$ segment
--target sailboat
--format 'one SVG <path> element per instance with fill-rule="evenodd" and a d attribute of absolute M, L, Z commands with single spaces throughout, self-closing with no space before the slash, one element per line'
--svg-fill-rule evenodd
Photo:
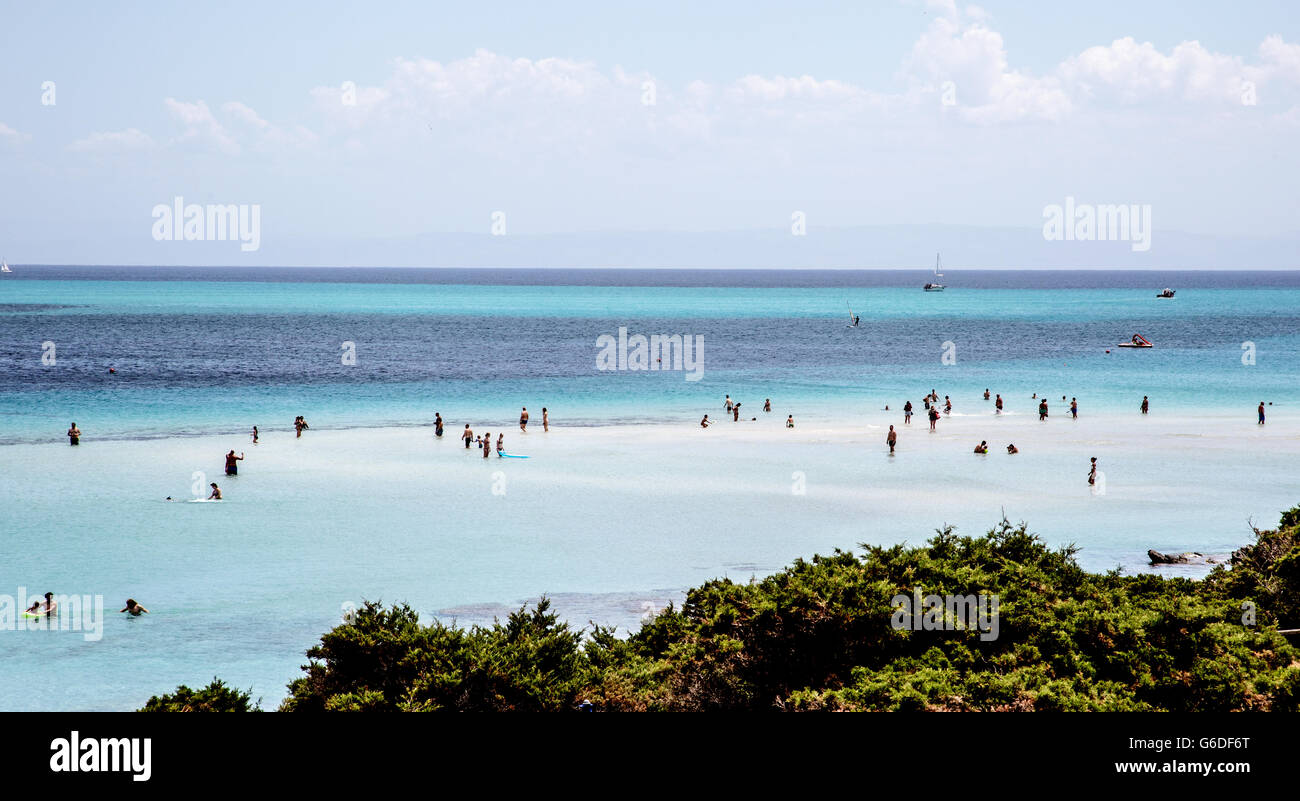
<path fill-rule="evenodd" d="M 934 282 L 926 283 L 923 288 L 926 292 L 943 291 L 946 287 L 936 281 Z M 934 270 L 934 274 L 936 278 L 942 278 L 944 274 L 940 271 L 942 266 L 939 255 L 937 252 L 936 257 L 936 264 Z"/>
<path fill-rule="evenodd" d="M 0 273 L 11 273 L 12 271 L 4 260 L 0 258 Z"/>
<path fill-rule="evenodd" d="M 849 317 L 849 322 L 845 327 L 857 327 L 859 322 L 859 317 L 855 316 L 851 309 L 846 300 L 846 307 L 848 307 Z"/>

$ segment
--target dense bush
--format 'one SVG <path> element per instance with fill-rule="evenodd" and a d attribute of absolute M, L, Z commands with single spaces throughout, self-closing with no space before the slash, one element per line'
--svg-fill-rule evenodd
<path fill-rule="evenodd" d="M 773 576 L 746 584 L 716 579 L 690 591 L 680 609 L 669 607 L 626 640 L 597 625 L 586 638 L 558 619 L 545 599 L 490 627 L 423 626 L 409 607 L 367 603 L 352 622 L 336 627 L 309 651 L 304 677 L 293 682 L 282 710 L 565 710 L 587 699 L 598 710 L 1295 710 L 1300 707 L 1300 652 L 1276 629 L 1297 626 L 1300 597 L 1300 511 L 1299 507 L 1284 514 L 1279 530 L 1257 532 L 1257 543 L 1241 549 L 1203 581 L 1149 575 L 1089 574 L 1077 566 L 1074 547 L 1051 549 L 1025 529 L 1005 521 L 982 537 L 961 537 L 942 529 L 923 548 L 863 546 L 863 556 L 840 552 L 799 561 Z M 999 596 L 998 637 L 986 640 L 975 630 L 914 631 L 892 627 L 893 597 L 919 589 L 922 594 Z"/>
<path fill-rule="evenodd" d="M 194 691 L 185 685 L 180 685 L 174 693 L 151 697 L 140 711 L 145 712 L 239 712 L 260 711 L 250 703 L 251 694 L 231 688 L 217 677 L 207 686 Z"/>

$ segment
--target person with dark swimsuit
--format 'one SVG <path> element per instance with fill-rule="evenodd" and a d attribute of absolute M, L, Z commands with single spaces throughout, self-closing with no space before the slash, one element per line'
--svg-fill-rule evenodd
<path fill-rule="evenodd" d="M 897 440 L 897 434 L 893 425 L 891 425 L 886 439 L 887 446 L 888 445 L 890 454 L 894 454 Z"/>
<path fill-rule="evenodd" d="M 527 411 L 526 407 L 523 407 L 520 418 L 519 423 L 521 430 L 526 433 L 526 426 L 529 419 L 529 415 Z"/>
<path fill-rule="evenodd" d="M 442 438 L 444 431 L 444 425 L 440 413 L 435 413 L 435 437 Z"/>
<path fill-rule="evenodd" d="M 81 433 L 75 422 L 72 422 L 68 431 L 67 430 L 67 435 L 69 438 L 71 447 L 79 445 L 79 440 Z"/>
<path fill-rule="evenodd" d="M 466 449 L 470 449 L 475 436 L 471 429 L 469 424 L 467 422 L 462 437 L 464 441 Z"/>
<path fill-rule="evenodd" d="M 242 452 L 239 456 L 235 456 L 233 449 L 225 456 L 225 473 L 232 476 L 237 475 L 238 470 L 237 461 L 245 458 Z"/>

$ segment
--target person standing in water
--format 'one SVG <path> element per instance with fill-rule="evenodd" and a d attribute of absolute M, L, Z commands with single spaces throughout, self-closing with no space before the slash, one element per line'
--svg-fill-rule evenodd
<path fill-rule="evenodd" d="M 1045 421 L 1048 416 L 1048 404 L 1045 398 L 1040 401 L 1039 408 L 1039 417 L 1040 421 Z"/>
<path fill-rule="evenodd" d="M 444 431 L 444 423 L 440 413 L 435 413 L 435 436 L 438 438 L 442 438 Z"/>
<path fill-rule="evenodd" d="M 893 425 L 890 425 L 886 440 L 891 455 L 894 454 L 897 440 L 897 434 Z"/>
<path fill-rule="evenodd" d="M 149 610 L 137 603 L 134 599 L 128 598 L 123 609 L 119 610 L 119 613 L 128 613 L 136 618 L 143 613 L 149 613 Z"/>
<path fill-rule="evenodd" d="M 979 454 L 988 454 L 987 441 L 981 441 L 981 443 L 974 448 L 974 453 Z"/>
<path fill-rule="evenodd" d="M 1001 414 L 1003 410 L 1003 401 L 1001 398 L 1000 394 L 997 394 L 995 402 L 995 414 Z"/>
<path fill-rule="evenodd" d="M 259 433 L 258 428 L 256 425 L 252 427 L 252 435 L 251 433 L 252 443 L 254 445 L 258 444 L 259 438 Z"/>
<path fill-rule="evenodd" d="M 464 441 L 466 449 L 470 449 L 475 436 L 468 423 L 467 423 L 463 432 L 462 437 Z"/>
<path fill-rule="evenodd" d="M 708 414 L 705 414 L 700 423 L 701 428 L 708 428 L 709 424 Z"/>
<path fill-rule="evenodd" d="M 209 497 L 208 495 L 208 500 L 222 500 L 222 493 L 218 485 L 214 481 L 210 485 L 212 491 Z"/>
<path fill-rule="evenodd" d="M 498 437 L 496 444 L 496 451 L 499 458 L 502 458 L 504 453 L 504 435 L 502 432 Z"/>
<path fill-rule="evenodd" d="M 990 399 L 990 392 L 988 388 L 984 389 L 983 398 L 986 401 Z"/>
<path fill-rule="evenodd" d="M 526 407 L 523 406 L 519 422 L 519 424 L 521 431 L 526 433 L 526 426 L 528 422 L 529 416 Z"/>
<path fill-rule="evenodd" d="M 793 420 L 792 414 L 787 416 L 787 420 L 784 427 L 791 429 L 795 427 L 795 424 Z"/>
<path fill-rule="evenodd" d="M 236 462 L 245 458 L 242 452 L 239 456 L 235 456 L 235 452 L 232 448 L 225 458 L 225 474 L 231 476 L 237 475 L 238 469 Z"/>
<path fill-rule="evenodd" d="M 945 395 L 945 401 L 944 414 L 951 414 L 952 408 L 952 404 L 949 396 Z"/>
<path fill-rule="evenodd" d="M 932 432 L 936 431 L 936 425 L 940 415 L 936 406 L 931 406 L 929 410 L 930 431 Z"/>
<path fill-rule="evenodd" d="M 309 426 L 302 415 L 296 417 L 294 425 L 296 432 L 296 437 L 300 438 L 303 431 L 309 428 Z"/>
<path fill-rule="evenodd" d="M 1140 408 L 1141 414 L 1147 414 L 1149 411 L 1149 401 L 1148 397 L 1144 395 Z"/>
<path fill-rule="evenodd" d="M 1097 474 L 1097 457 L 1091 457 L 1090 471 L 1089 472 L 1087 481 L 1090 486 L 1095 486 Z"/>
<path fill-rule="evenodd" d="M 544 433 L 548 432 L 549 428 L 548 411 L 546 407 L 543 407 L 543 429 Z"/>
<path fill-rule="evenodd" d="M 1077 398 L 1071 398 L 1070 407 L 1070 411 L 1073 419 L 1077 419 L 1078 413 L 1078 409 Z"/>
<path fill-rule="evenodd" d="M 767 399 L 766 398 L 763 411 L 766 412 L 770 412 L 771 410 L 770 398 Z"/>
<path fill-rule="evenodd" d="M 739 417 L 739 411 L 741 404 L 738 402 L 732 406 L 733 418 L 733 422 L 738 421 Z"/>
<path fill-rule="evenodd" d="M 1006 450 L 1008 454 L 1015 454 L 1019 453 L 1019 449 L 1013 443 L 1009 443 Z"/>
<path fill-rule="evenodd" d="M 1265 404 L 1261 401 L 1258 407 L 1258 425 L 1264 425 L 1266 417 L 1265 416 Z"/>
<path fill-rule="evenodd" d="M 733 403 L 728 393 L 725 397 L 724 406 L 725 411 L 730 412 L 732 411 Z"/>
<path fill-rule="evenodd" d="M 71 422 L 70 427 L 67 432 L 71 446 L 78 446 L 81 433 L 75 422 Z"/>
<path fill-rule="evenodd" d="M 481 440 L 482 456 L 484 459 L 488 458 L 491 450 L 491 441 L 490 432 L 485 432 Z"/>
<path fill-rule="evenodd" d="M 913 412 L 913 407 L 911 401 L 907 400 L 903 408 L 905 418 L 903 423 L 906 425 L 910 425 Z"/>

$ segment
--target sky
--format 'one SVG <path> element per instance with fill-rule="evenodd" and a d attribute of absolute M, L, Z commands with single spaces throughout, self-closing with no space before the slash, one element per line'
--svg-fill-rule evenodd
<path fill-rule="evenodd" d="M 1155 234 L 1137 264 L 1186 259 L 1186 236 L 1221 239 L 1220 259 L 1295 266 L 1300 151 L 1300 7 L 1292 2 L 944 2 L 921 0 L 777 3 L 755 2 L 565 3 L 224 3 L 216 4 L 4 3 L 0 16 L 0 251 L 10 263 L 326 263 L 335 249 L 356 263 L 473 262 L 474 242 L 437 252 L 447 234 L 525 236 L 539 263 L 554 263 L 572 250 L 549 246 L 585 235 L 628 232 L 623 249 L 585 252 L 614 266 L 649 232 L 803 232 L 799 263 L 828 264 L 817 235 L 833 229 L 910 226 L 987 230 L 986 250 L 1015 230 L 1007 261 L 1070 261 L 1072 243 L 1043 239 L 1045 209 L 1067 203 L 1149 207 Z M 228 243 L 157 241 L 154 209 L 179 197 L 186 203 L 257 206 L 260 230 L 256 250 Z M 746 249 L 699 259 L 744 266 Z M 914 263 L 933 261 L 930 247 Z"/>

